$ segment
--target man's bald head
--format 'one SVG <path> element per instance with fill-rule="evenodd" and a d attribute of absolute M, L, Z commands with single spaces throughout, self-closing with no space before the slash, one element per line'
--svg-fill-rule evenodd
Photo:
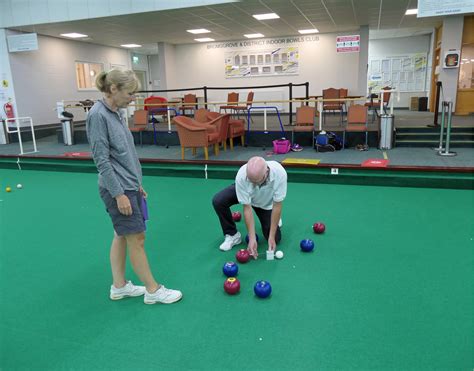
<path fill-rule="evenodd" d="M 247 164 L 247 177 L 249 181 L 256 184 L 260 184 L 265 180 L 267 168 L 267 164 L 265 160 L 261 157 L 257 156 L 250 158 Z"/>

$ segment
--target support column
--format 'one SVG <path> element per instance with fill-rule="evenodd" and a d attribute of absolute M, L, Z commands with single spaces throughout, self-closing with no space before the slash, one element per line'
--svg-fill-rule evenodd
<path fill-rule="evenodd" d="M 357 94 L 364 96 L 367 94 L 367 84 L 368 62 L 368 58 L 369 36 L 369 29 L 368 25 L 366 26 L 361 26 L 359 30 L 360 38 L 359 64 L 358 73 L 358 77 Z"/>
<path fill-rule="evenodd" d="M 175 47 L 174 45 L 162 42 L 158 42 L 158 71 L 160 83 L 159 89 L 164 89 L 177 88 L 174 85 Z"/>
<path fill-rule="evenodd" d="M 464 19 L 464 15 L 454 15 L 445 17 L 443 21 L 443 25 L 441 45 L 440 66 L 440 72 L 437 80 L 442 82 L 443 100 L 453 101 L 453 112 L 456 108 L 457 84 L 458 85 L 459 68 L 443 68 L 443 64 L 445 55 L 450 49 L 457 50 L 461 50 L 462 44 L 462 40 Z"/>
<path fill-rule="evenodd" d="M 13 105 L 14 115 L 16 118 L 18 115 L 17 106 L 15 96 L 12 74 L 11 69 L 8 49 L 7 44 L 7 35 L 5 29 L 0 29 L 0 116 L 3 120 L 6 116 L 4 109 L 4 105 L 9 102 Z M 5 137 L 6 133 L 4 133 L 3 127 L 0 127 L 0 144 L 4 144 L 7 142 Z"/>

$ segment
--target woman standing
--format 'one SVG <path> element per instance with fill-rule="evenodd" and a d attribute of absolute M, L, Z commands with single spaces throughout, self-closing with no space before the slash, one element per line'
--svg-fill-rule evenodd
<path fill-rule="evenodd" d="M 101 72 L 96 79 L 96 87 L 105 95 L 89 111 L 86 123 L 87 133 L 92 152 L 93 158 L 99 173 L 99 193 L 111 218 L 114 229 L 114 236 L 110 251 L 110 260 L 112 271 L 113 283 L 110 289 L 110 298 L 113 300 L 144 295 L 145 304 L 166 303 L 174 303 L 182 298 L 182 293 L 177 290 L 167 289 L 155 280 L 149 266 L 147 256 L 144 248 L 145 234 L 146 200 L 147 194 L 142 186 L 142 175 L 141 166 L 134 146 L 133 137 L 120 113 L 120 108 L 126 108 L 134 98 L 134 94 L 139 88 L 139 82 L 133 71 L 112 70 L 108 72 Z M 125 279 L 125 268 L 127 248 L 133 269 L 145 286 L 137 286 Z"/>

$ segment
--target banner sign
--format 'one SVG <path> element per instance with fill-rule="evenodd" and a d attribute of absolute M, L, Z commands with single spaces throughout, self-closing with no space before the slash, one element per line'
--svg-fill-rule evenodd
<path fill-rule="evenodd" d="M 359 52 L 360 50 L 360 35 L 352 35 L 350 36 L 338 36 L 336 39 L 336 50 L 338 53 L 355 52 Z"/>

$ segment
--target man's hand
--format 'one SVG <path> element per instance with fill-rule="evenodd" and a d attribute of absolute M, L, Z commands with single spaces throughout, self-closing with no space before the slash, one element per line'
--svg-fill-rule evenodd
<path fill-rule="evenodd" d="M 251 238 L 249 238 L 249 241 L 247 249 L 250 255 L 251 256 L 255 259 L 259 258 L 258 257 L 258 253 L 257 249 L 258 245 L 256 241 L 255 236 Z"/>
<path fill-rule="evenodd" d="M 116 197 L 117 204 L 119 211 L 122 215 L 131 216 L 132 214 L 132 209 L 129 198 L 124 194 L 123 194 Z"/>
<path fill-rule="evenodd" d="M 276 247 L 277 245 L 274 237 L 269 237 L 268 242 L 268 250 L 271 251 L 275 252 L 276 251 Z"/>

